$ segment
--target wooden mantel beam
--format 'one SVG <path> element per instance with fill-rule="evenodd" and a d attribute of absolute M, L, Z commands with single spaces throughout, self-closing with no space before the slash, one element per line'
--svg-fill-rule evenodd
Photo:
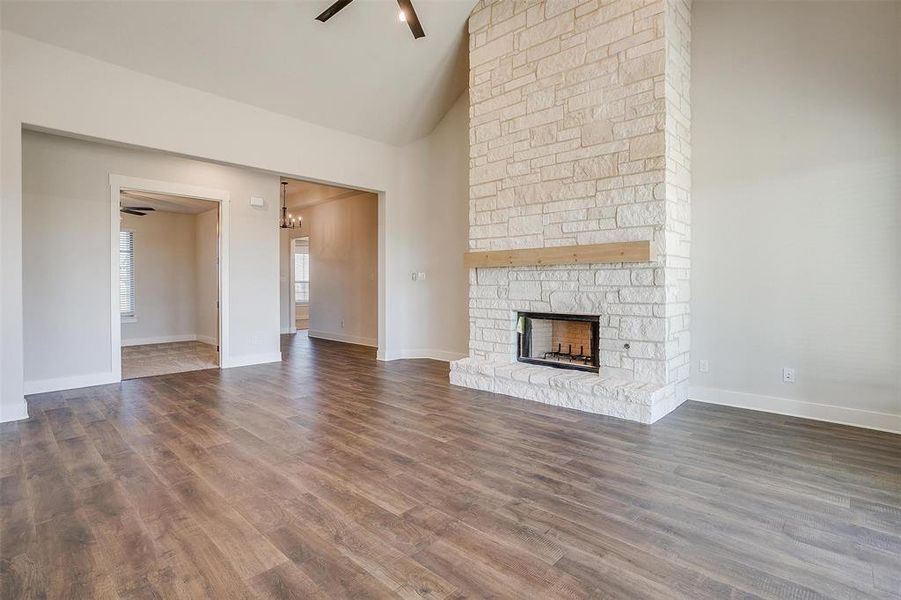
<path fill-rule="evenodd" d="M 654 260 L 651 241 L 634 241 L 584 245 L 535 248 L 493 251 L 471 251 L 464 254 L 464 266 L 469 268 L 509 267 L 522 266 L 602 263 L 647 262 Z"/>

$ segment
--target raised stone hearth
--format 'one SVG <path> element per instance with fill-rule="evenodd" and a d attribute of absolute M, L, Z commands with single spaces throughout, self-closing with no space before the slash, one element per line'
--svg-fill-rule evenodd
<path fill-rule="evenodd" d="M 597 414 L 601 414 L 651 424 L 668 413 L 678 405 L 671 385 L 635 382 L 613 376 L 606 376 L 520 363 L 493 362 L 471 357 L 455 361 L 451 366 L 450 380 L 452 384 L 516 397 Z"/>
<path fill-rule="evenodd" d="M 470 269 L 470 356 L 452 364 L 450 378 L 454 384 L 651 424 L 686 399 L 689 368 L 690 127 L 689 84 L 690 2 L 683 0 L 608 0 L 525 2 L 481 0 L 470 18 L 470 252 L 497 251 L 647 241 L 652 245 L 649 262 L 476 267 Z M 518 362 L 517 316 L 520 312 L 589 315 L 598 318 L 598 373 L 568 371 L 552 366 Z"/>

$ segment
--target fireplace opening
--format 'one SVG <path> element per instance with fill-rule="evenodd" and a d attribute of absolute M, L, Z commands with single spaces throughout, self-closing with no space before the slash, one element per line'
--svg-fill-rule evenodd
<path fill-rule="evenodd" d="M 544 365 L 559 368 L 598 372 L 599 368 L 599 317 L 593 316 L 519 312 L 517 322 L 518 344 L 518 361 L 527 363 Z"/>

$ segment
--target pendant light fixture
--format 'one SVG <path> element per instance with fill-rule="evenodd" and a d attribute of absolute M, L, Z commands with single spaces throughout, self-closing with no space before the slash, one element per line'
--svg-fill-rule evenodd
<path fill-rule="evenodd" d="M 281 183 L 281 218 L 279 227 L 282 229 L 289 229 L 300 228 L 302 224 L 302 217 L 294 217 L 287 212 L 286 203 L 286 188 L 289 182 L 283 181 Z"/>

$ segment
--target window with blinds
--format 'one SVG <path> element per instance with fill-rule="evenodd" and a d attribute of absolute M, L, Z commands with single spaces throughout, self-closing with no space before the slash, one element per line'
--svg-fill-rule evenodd
<path fill-rule="evenodd" d="M 120 301 L 120 313 L 122 317 L 133 317 L 135 314 L 135 285 L 134 262 L 134 231 L 120 231 L 119 238 L 119 271 L 120 289 L 119 293 Z"/>
<path fill-rule="evenodd" d="M 308 238 L 296 238 L 294 242 L 295 259 L 294 268 L 295 304 L 309 304 L 309 243 Z"/>

